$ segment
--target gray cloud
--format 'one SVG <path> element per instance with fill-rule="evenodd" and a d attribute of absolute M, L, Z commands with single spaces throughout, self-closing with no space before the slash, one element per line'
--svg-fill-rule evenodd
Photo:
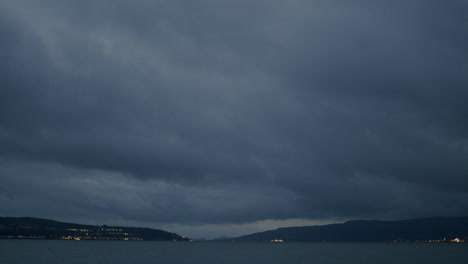
<path fill-rule="evenodd" d="M 463 30 L 466 7 L 465 1 L 392 1 L 297 1 L 133 1 L 81 1 L 77 2 L 35 1 L 5 1 L 0 4 L 0 74 L 0 194 L 2 215 L 32 215 L 71 220 L 192 225 L 211 224 L 239 224 L 265 220 L 379 218 L 389 219 L 441 215 L 462 215 L 468 210 L 467 151 L 466 37 Z"/>

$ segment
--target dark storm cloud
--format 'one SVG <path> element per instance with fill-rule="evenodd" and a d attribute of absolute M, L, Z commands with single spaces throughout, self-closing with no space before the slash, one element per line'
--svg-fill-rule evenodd
<path fill-rule="evenodd" d="M 299 1 L 5 1 L 0 4 L 0 162 L 0 214 L 51 216 L 62 219 L 84 218 L 87 222 L 113 219 L 175 223 L 241 223 L 269 219 L 308 218 L 312 219 L 391 218 L 463 214 L 468 211 L 467 150 L 466 35 L 463 30 L 466 2 L 461 1 Z"/>

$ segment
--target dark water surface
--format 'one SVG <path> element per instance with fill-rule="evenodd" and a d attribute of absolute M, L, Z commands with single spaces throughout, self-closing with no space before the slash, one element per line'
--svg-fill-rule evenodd
<path fill-rule="evenodd" d="M 128 264 L 149 263 L 202 263 L 206 264 L 217 263 L 302 263 L 323 264 L 346 263 L 376 263 L 380 264 L 393 263 L 464 263 L 468 258 L 468 244 L 431 244 L 401 243 L 397 244 L 375 243 L 249 243 L 211 242 L 161 242 L 139 241 L 71 241 L 49 240 L 0 240 L 0 263 L 4 264 L 29 263 L 43 264 L 66 263 L 110 263 L 115 264 L 124 263 Z"/>

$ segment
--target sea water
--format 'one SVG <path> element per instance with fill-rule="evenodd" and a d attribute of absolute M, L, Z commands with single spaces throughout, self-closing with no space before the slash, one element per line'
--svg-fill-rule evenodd
<path fill-rule="evenodd" d="M 163 242 L 141 241 L 82 241 L 44 240 L 0 240 L 0 263 L 5 264 L 46 264 L 63 263 L 67 264 L 82 263 L 118 264 L 161 263 L 192 264 L 201 263 L 205 264 L 240 263 L 254 263 L 258 264 L 267 263 L 317 264 L 354 263 L 360 264 L 371 263 L 381 264 L 392 263 L 404 264 L 409 263 L 465 263 L 468 258 L 468 243 L 387 243 L 280 243 L 200 242 Z"/>

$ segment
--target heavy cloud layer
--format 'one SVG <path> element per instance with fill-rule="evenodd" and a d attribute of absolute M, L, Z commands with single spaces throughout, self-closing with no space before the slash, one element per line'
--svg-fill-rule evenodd
<path fill-rule="evenodd" d="M 1 1 L 0 9 L 0 215 L 29 215 L 70 220 L 194 225 L 199 224 L 236 224 L 267 220 L 301 219 L 402 218 L 442 215 L 462 215 L 468 213 L 467 146 L 467 61 L 465 24 L 467 1 L 108 1 Z"/>

